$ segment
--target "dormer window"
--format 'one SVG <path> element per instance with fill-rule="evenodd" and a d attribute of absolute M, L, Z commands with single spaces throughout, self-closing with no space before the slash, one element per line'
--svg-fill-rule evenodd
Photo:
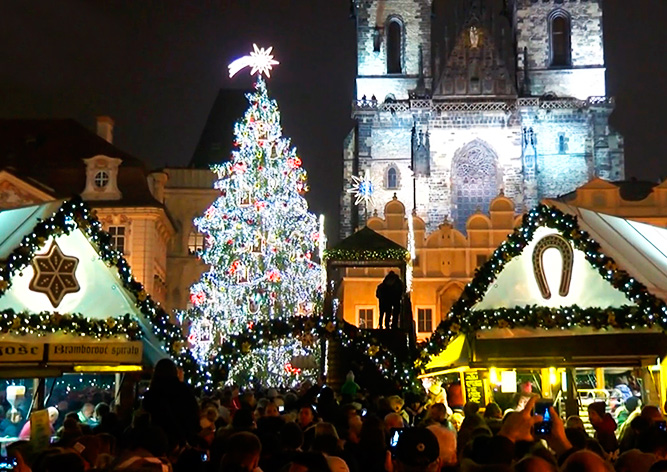
<path fill-rule="evenodd" d="M 86 186 L 80 196 L 85 200 L 119 200 L 123 197 L 118 187 L 118 180 L 119 166 L 123 163 L 121 159 L 98 155 L 87 159 L 83 159 L 86 166 Z"/>
<path fill-rule="evenodd" d="M 105 171 L 100 171 L 95 174 L 94 181 L 94 183 L 97 188 L 103 188 L 107 186 L 109 182 L 109 174 Z"/>

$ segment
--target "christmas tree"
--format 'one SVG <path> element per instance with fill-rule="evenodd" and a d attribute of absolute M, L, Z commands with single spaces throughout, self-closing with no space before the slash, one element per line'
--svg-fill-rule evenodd
<path fill-rule="evenodd" d="M 205 247 L 200 257 L 211 267 L 192 287 L 190 299 L 193 307 L 187 314 L 191 327 L 189 339 L 193 354 L 205 373 L 216 358 L 216 347 L 230 336 L 252 332 L 254 325 L 268 321 L 312 314 L 319 307 L 322 290 L 321 269 L 316 259 L 320 233 L 316 217 L 310 212 L 303 194 L 307 191 L 306 173 L 296 151 L 282 135 L 279 111 L 276 102 L 268 97 L 266 86 L 260 72 L 253 93 L 247 95 L 249 106 L 243 119 L 235 125 L 235 141 L 231 161 L 214 167 L 219 177 L 214 186 L 220 193 L 218 198 L 195 223 L 199 231 L 205 235 Z M 316 365 L 312 360 L 317 354 L 317 345 L 311 340 L 286 338 L 264 343 L 257 349 L 239 352 L 232 365 L 227 366 L 229 381 L 241 385 L 256 383 L 273 386 L 294 385 L 310 372 L 302 366 L 296 366 L 294 359 L 310 358 L 311 375 Z"/>

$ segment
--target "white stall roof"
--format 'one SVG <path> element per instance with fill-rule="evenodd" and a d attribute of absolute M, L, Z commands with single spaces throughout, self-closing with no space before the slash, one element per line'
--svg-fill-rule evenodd
<path fill-rule="evenodd" d="M 44 246 L 36 252 L 35 256 L 43 255 L 48 252 L 52 245 L 56 243 L 64 256 L 77 258 L 77 262 L 74 274 L 79 288 L 66 294 L 54 303 L 47 294 L 31 288 L 31 281 L 35 280 L 35 270 L 31 264 L 12 275 L 10 287 L 0 296 L 0 310 L 10 310 L 27 313 L 45 313 L 78 314 L 94 319 L 120 318 L 127 314 L 131 315 L 141 327 L 144 334 L 144 354 L 152 364 L 167 355 L 161 344 L 154 335 L 151 324 L 136 305 L 134 295 L 125 288 L 116 268 L 108 266 L 102 259 L 85 231 L 78 228 L 68 234 L 47 237 Z M 23 238 L 32 232 L 38 223 L 53 216 L 63 204 L 63 199 L 38 205 L 0 211 L 0 259 L 6 259 L 20 244 Z"/>
<path fill-rule="evenodd" d="M 554 206 L 564 213 L 577 216 L 579 228 L 589 233 L 590 237 L 599 243 L 603 253 L 614 259 L 618 266 L 646 286 L 649 292 L 665 300 L 667 293 L 667 229 L 656 226 L 577 207 L 553 200 L 544 200 L 545 204 Z"/>
<path fill-rule="evenodd" d="M 65 200 L 58 200 L 42 204 L 23 207 L 8 210 L 0 211 L 0 259 L 6 259 L 11 253 L 18 246 L 25 235 L 32 231 L 40 220 L 44 220 L 52 216 L 63 204 Z"/>

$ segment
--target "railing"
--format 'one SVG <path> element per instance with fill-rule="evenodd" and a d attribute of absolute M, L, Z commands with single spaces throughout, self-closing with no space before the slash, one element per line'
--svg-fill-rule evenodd
<path fill-rule="evenodd" d="M 435 102 L 432 108 L 438 111 L 443 111 L 447 112 L 454 111 L 474 112 L 483 111 L 503 111 L 511 109 L 514 104 L 514 101 L 510 101 L 504 102 L 499 101 L 495 102 Z"/>
<path fill-rule="evenodd" d="M 594 106 L 609 106 L 615 103 L 613 97 L 593 97 L 583 100 L 569 98 L 559 99 L 542 99 L 538 97 L 527 97 L 514 100 L 494 101 L 452 101 L 424 99 L 403 100 L 379 103 L 376 99 L 365 99 L 352 101 L 353 110 L 357 112 L 403 112 L 425 110 L 444 112 L 470 112 L 505 111 L 526 108 L 537 108 L 549 110 L 568 109 L 582 109 Z"/>

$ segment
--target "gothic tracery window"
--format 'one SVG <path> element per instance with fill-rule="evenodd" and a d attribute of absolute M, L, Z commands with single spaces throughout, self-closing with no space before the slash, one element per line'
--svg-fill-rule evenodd
<path fill-rule="evenodd" d="M 386 181 L 385 179 L 387 189 L 397 189 L 398 187 L 398 176 L 397 171 L 395 167 L 390 167 L 387 169 L 386 176 Z"/>
<path fill-rule="evenodd" d="M 387 28 L 387 47 L 386 51 L 387 55 L 387 73 L 392 74 L 400 74 L 402 71 L 402 24 L 397 18 L 393 18 L 388 21 Z"/>
<path fill-rule="evenodd" d="M 487 213 L 491 200 L 498 195 L 498 177 L 497 158 L 495 154 L 486 144 L 479 140 L 475 140 L 456 152 L 452 165 L 451 177 L 452 181 L 452 216 L 455 227 L 461 231 L 465 231 L 467 221 L 478 209 Z"/>

